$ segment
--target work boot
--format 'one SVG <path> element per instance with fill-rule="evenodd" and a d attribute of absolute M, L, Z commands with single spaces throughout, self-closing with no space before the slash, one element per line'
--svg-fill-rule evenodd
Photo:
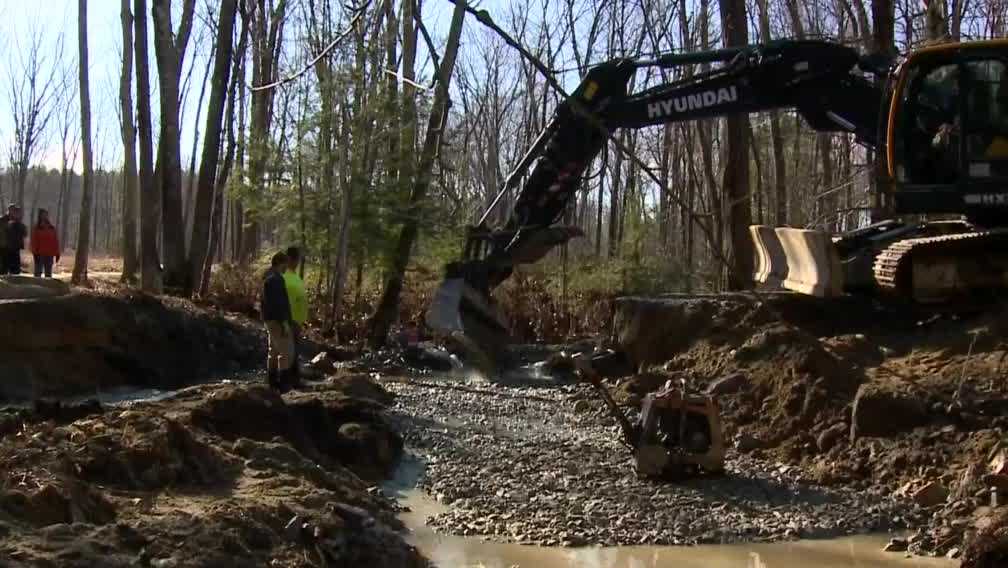
<path fill-rule="evenodd" d="M 283 393 L 301 387 L 299 372 L 296 366 L 292 366 L 292 367 L 284 371 L 281 376 L 283 387 Z"/>
<path fill-rule="evenodd" d="M 269 369 L 267 374 L 267 378 L 268 384 L 272 389 L 280 391 L 282 387 L 279 380 L 279 372 L 275 369 Z"/>

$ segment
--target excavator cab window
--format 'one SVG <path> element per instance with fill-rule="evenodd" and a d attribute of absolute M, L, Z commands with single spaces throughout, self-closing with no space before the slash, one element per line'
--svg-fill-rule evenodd
<path fill-rule="evenodd" d="M 914 184 L 954 184 L 959 176 L 958 133 L 961 127 L 961 107 L 959 103 L 960 81 L 960 69 L 957 63 L 926 67 L 920 67 L 910 70 L 903 93 L 899 129 L 900 135 L 894 139 L 897 158 L 897 175 L 902 181 Z"/>
<path fill-rule="evenodd" d="M 894 138 L 895 172 L 898 182 L 917 185 L 955 185 L 968 180 L 1008 177 L 1008 64 L 999 58 L 977 58 L 965 60 L 950 60 L 918 65 L 907 70 L 895 124 L 897 129 Z"/>
<path fill-rule="evenodd" d="M 1008 65 L 1005 61 L 994 59 L 985 59 L 963 63 L 966 71 L 964 78 L 967 82 L 965 141 L 969 178 L 1008 178 Z"/>

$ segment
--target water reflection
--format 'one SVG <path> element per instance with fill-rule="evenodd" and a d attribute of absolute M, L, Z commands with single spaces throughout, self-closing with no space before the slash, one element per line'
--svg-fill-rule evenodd
<path fill-rule="evenodd" d="M 426 518 L 444 511 L 443 507 L 418 490 L 401 490 L 396 492 L 401 502 L 413 510 L 401 516 L 411 531 L 409 539 L 441 568 L 747 568 L 804 568 L 812 566 L 819 568 L 951 568 L 956 562 L 943 559 L 905 558 L 899 554 L 886 553 L 881 550 L 887 540 L 886 536 L 862 536 L 831 540 L 801 541 L 786 543 L 684 547 L 656 547 L 648 546 L 561 548 L 518 545 L 495 542 L 476 537 L 462 537 L 438 534 L 425 524 Z"/>

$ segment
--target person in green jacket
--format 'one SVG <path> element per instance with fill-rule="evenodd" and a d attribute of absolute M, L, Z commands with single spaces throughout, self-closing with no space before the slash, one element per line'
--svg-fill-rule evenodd
<path fill-rule="evenodd" d="M 304 283 L 298 272 L 301 260 L 301 254 L 299 248 L 291 246 L 287 249 L 286 254 L 288 262 L 287 268 L 283 275 L 290 306 L 294 347 L 293 363 L 291 367 L 290 376 L 294 387 L 300 382 L 299 356 L 300 352 L 300 341 L 303 328 L 308 316 L 308 302 Z"/>

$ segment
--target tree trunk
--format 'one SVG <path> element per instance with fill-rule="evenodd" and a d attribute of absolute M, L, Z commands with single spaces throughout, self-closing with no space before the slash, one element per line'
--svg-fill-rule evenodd
<path fill-rule="evenodd" d="M 123 207 L 123 269 L 121 282 L 134 282 L 139 268 L 137 241 L 138 198 L 137 194 L 136 133 L 132 103 L 133 45 L 133 18 L 130 8 L 130 0 L 121 0 L 121 20 L 123 44 L 122 59 L 122 69 L 119 92 L 122 121 L 121 127 L 124 150 L 123 183 L 124 190 Z"/>
<path fill-rule="evenodd" d="M 872 35 L 873 39 L 872 52 L 894 57 L 898 54 L 895 45 L 895 34 L 894 25 L 895 17 L 894 4 L 893 0 L 871 0 L 873 31 Z"/>
<path fill-rule="evenodd" d="M 135 34 L 134 51 L 137 80 L 137 119 L 138 141 L 141 220 L 141 287 L 145 292 L 159 294 L 162 290 L 162 279 L 158 241 L 158 230 L 161 213 L 159 190 L 154 183 L 154 164 L 150 99 L 149 59 L 147 40 L 146 0 L 134 0 L 134 13 L 142 16 L 134 18 Z"/>
<path fill-rule="evenodd" d="M 82 196 L 78 243 L 72 275 L 72 283 L 78 285 L 83 284 L 87 279 L 87 269 L 90 239 L 93 174 L 91 138 L 91 117 L 88 66 L 87 0 L 78 0 L 79 87 L 82 153 Z"/>
<path fill-rule="evenodd" d="M 252 36 L 253 52 L 252 85 L 270 84 L 275 81 L 278 51 L 277 46 L 285 20 L 286 0 L 280 0 L 272 12 L 268 14 L 264 0 L 256 0 Z M 265 199 L 264 181 L 269 149 L 269 132 L 272 115 L 274 88 L 253 90 L 251 94 L 251 120 L 249 134 L 249 180 L 253 199 Z M 260 250 L 260 222 L 253 210 L 246 210 L 247 218 L 243 230 L 239 260 L 242 265 L 248 265 Z"/>
<path fill-rule="evenodd" d="M 186 291 L 191 295 L 193 286 L 197 286 L 201 282 L 205 262 L 210 243 L 210 225 L 221 138 L 222 118 L 230 76 L 233 32 L 237 7 L 237 0 L 221 0 L 215 52 L 211 92 L 208 105 L 203 147 L 199 170 L 190 259 L 190 288 Z"/>
<path fill-rule="evenodd" d="M 437 81 L 426 133 L 414 179 L 407 216 L 400 233 L 392 266 L 380 302 L 370 322 L 369 342 L 374 349 L 385 345 L 389 331 L 397 315 L 405 271 L 417 236 L 420 219 L 420 207 L 425 198 L 430 183 L 443 129 L 447 121 L 448 107 L 448 87 L 453 71 L 458 50 L 465 10 L 465 2 L 458 2 L 455 6 L 444 54 L 437 72 Z"/>
<path fill-rule="evenodd" d="M 188 281 L 190 274 L 187 270 L 182 205 L 182 183 L 179 108 L 179 84 L 182 63 L 192 22 L 194 0 L 185 0 L 178 33 L 173 33 L 171 14 L 171 0 L 153 0 L 152 7 L 155 55 L 158 69 L 160 108 L 160 125 L 157 162 L 162 200 L 162 224 L 165 259 L 164 284 L 174 288 L 189 289 Z"/>
<path fill-rule="evenodd" d="M 733 116 L 726 119 L 726 131 L 725 135 L 727 163 L 724 171 L 723 186 L 726 197 L 729 202 L 728 219 L 732 248 L 732 265 L 729 277 L 729 286 L 735 290 L 749 287 L 753 269 L 752 254 L 749 243 L 748 227 L 751 223 L 749 164 L 748 118 L 743 116 Z M 720 0 L 725 46 L 743 46 L 748 44 L 748 35 L 745 8 L 745 0 Z"/>
<path fill-rule="evenodd" d="M 779 112 L 775 110 L 769 111 L 774 177 L 775 212 L 774 223 L 779 226 L 787 224 L 787 187 L 786 168 L 783 144 L 783 137 L 781 132 Z M 759 24 L 761 41 L 766 42 L 771 41 L 768 0 L 758 0 L 759 16 Z"/>

